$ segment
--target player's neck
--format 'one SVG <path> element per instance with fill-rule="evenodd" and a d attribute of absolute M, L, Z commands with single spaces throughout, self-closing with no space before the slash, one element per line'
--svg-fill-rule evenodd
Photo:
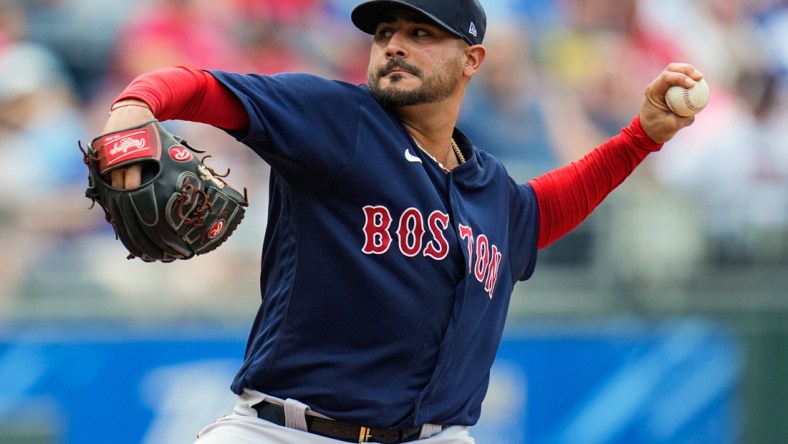
<path fill-rule="evenodd" d="M 438 133 L 425 133 L 418 130 L 405 124 L 407 130 L 419 148 L 427 153 L 442 167 L 448 170 L 452 169 L 460 164 L 460 160 L 457 156 L 453 146 L 452 131 L 445 132 L 441 130 L 440 135 L 435 135 Z"/>
<path fill-rule="evenodd" d="M 453 153 L 451 142 L 459 108 L 447 102 L 439 102 L 408 107 L 398 108 L 397 113 L 400 120 L 419 146 L 448 167 L 457 163 Z"/>

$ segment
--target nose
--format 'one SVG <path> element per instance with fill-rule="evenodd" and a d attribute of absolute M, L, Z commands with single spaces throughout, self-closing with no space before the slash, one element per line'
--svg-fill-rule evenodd
<path fill-rule="evenodd" d="M 400 31 L 395 31 L 388 40 L 386 47 L 386 57 L 389 58 L 401 57 L 406 57 L 408 52 L 406 48 L 404 34 Z"/>

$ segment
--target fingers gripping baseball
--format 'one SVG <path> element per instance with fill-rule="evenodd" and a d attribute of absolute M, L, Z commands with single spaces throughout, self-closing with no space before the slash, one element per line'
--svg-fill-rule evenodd
<path fill-rule="evenodd" d="M 640 112 L 641 123 L 647 135 L 657 143 L 664 143 L 671 139 L 679 130 L 692 124 L 695 118 L 694 114 L 705 106 L 705 102 L 700 105 L 697 111 L 691 112 L 682 112 L 683 116 L 679 115 L 669 106 L 666 95 L 673 86 L 684 90 L 690 90 L 701 82 L 705 85 L 702 73 L 696 69 L 693 65 L 684 63 L 671 63 L 646 87 L 644 100 Z"/>

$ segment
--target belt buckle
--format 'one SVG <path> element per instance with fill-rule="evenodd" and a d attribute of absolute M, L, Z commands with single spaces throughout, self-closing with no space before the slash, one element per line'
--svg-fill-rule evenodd
<path fill-rule="evenodd" d="M 369 441 L 372 437 L 372 429 L 367 427 L 360 427 L 359 438 L 358 442 L 360 443 L 369 442 Z"/>

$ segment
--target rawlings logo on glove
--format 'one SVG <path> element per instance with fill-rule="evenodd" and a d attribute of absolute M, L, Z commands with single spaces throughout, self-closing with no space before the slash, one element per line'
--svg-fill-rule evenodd
<path fill-rule="evenodd" d="M 167 132 L 158 121 L 154 120 L 142 125 L 97 137 L 86 150 L 79 145 L 89 172 L 86 196 L 104 209 L 106 219 L 113 227 L 117 237 L 129 251 L 129 260 L 136 257 L 149 262 L 158 261 L 169 262 L 179 259 L 186 259 L 212 251 L 226 241 L 243 219 L 248 202 L 245 187 L 243 195 L 227 184 L 222 176 L 218 175 L 193 154 L 203 152 L 192 147 L 184 140 Z M 112 187 L 109 175 L 113 170 L 140 163 L 142 170 L 142 183 L 138 187 L 127 189 Z"/>

